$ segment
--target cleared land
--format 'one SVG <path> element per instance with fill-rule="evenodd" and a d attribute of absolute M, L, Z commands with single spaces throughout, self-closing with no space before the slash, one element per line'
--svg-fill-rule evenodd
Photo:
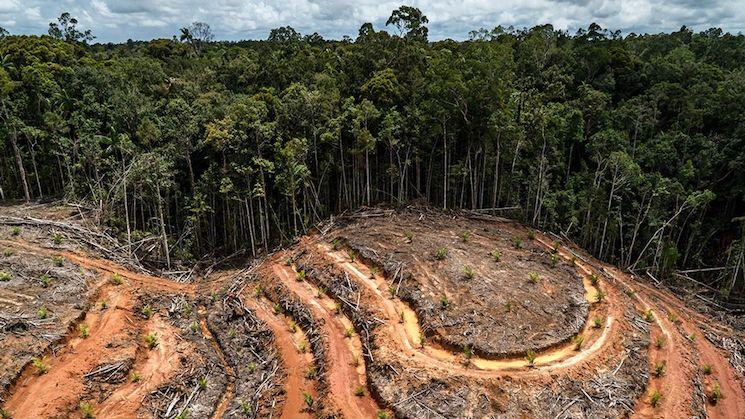
<path fill-rule="evenodd" d="M 594 259 L 571 245 L 508 220 L 465 213 L 446 214 L 427 210 L 366 210 L 334 220 L 290 246 L 242 268 L 214 269 L 187 282 L 156 276 L 128 258 L 124 248 L 87 226 L 74 210 L 44 206 L 3 208 L 0 217 L 0 272 L 5 273 L 0 288 L 0 379 L 3 410 L 14 417 L 75 417 L 89 411 L 98 417 L 215 417 L 445 417 L 691 417 L 741 417 L 745 410 L 743 333 L 694 309 L 693 304 Z"/>

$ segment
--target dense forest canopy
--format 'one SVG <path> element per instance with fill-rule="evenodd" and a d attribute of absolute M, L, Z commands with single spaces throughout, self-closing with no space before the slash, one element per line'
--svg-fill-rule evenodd
<path fill-rule="evenodd" d="M 698 33 L 684 27 L 672 34 L 624 35 L 593 25 L 572 35 L 547 25 L 525 29 L 503 28 L 472 31 L 469 41 L 428 41 L 427 18 L 420 10 L 404 6 L 393 12 L 384 31 L 365 22 L 356 38 L 329 41 L 316 34 L 303 36 L 291 27 L 273 28 L 266 41 L 215 42 L 207 24 L 196 22 L 171 38 L 121 44 L 88 44 L 95 38 L 66 13 L 50 25 L 48 36 L 15 36 L 0 30 L 0 198 L 5 202 L 62 197 L 100 210 L 101 221 L 135 252 L 154 237 L 163 264 L 194 260 L 207 253 L 228 255 L 242 249 L 254 255 L 304 232 L 331 214 L 365 205 L 422 202 L 445 209 L 482 209 L 519 207 L 518 216 L 531 225 L 566 235 L 601 258 L 668 281 L 687 276 L 706 281 L 730 301 L 745 291 L 743 256 L 745 187 L 745 37 L 711 29 Z M 701 268 L 721 268 L 704 274 L 680 271 Z"/>

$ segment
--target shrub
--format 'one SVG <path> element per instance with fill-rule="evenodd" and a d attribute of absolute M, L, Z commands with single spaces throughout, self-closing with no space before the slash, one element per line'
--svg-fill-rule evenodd
<path fill-rule="evenodd" d="M 52 237 L 52 240 L 55 245 L 61 245 L 63 241 L 63 239 L 60 233 L 54 233 Z"/>
<path fill-rule="evenodd" d="M 646 321 L 650 323 L 654 321 L 654 317 L 653 313 L 651 309 L 646 309 L 643 314 Z"/>
<path fill-rule="evenodd" d="M 3 271 L 0 271 L 0 282 L 7 282 L 11 280 L 11 274 L 7 272 Z"/>
<path fill-rule="evenodd" d="M 78 325 L 78 328 L 79 336 L 84 339 L 88 337 L 89 337 L 89 328 L 86 324 L 82 323 Z"/>
<path fill-rule="evenodd" d="M 522 241 L 519 237 L 515 236 L 512 240 L 513 247 L 516 249 L 520 249 L 522 246 Z"/>
<path fill-rule="evenodd" d="M 116 273 L 113 273 L 111 277 L 111 280 L 113 284 L 117 285 L 121 285 L 123 282 L 123 278 L 120 274 Z"/>
<path fill-rule="evenodd" d="M 491 257 L 494 262 L 500 262 L 502 257 L 502 253 L 501 252 L 497 250 L 493 250 L 490 254 Z"/>
<path fill-rule="evenodd" d="M 662 336 L 658 336 L 655 340 L 655 346 L 657 349 L 661 349 L 664 347 L 665 343 L 665 338 Z"/>
<path fill-rule="evenodd" d="M 154 331 L 150 331 L 145 337 L 145 341 L 149 349 L 153 349 L 158 346 L 159 342 L 159 340 L 157 335 Z"/>
<path fill-rule="evenodd" d="M 305 280 L 306 274 L 305 270 L 298 270 L 300 271 L 296 272 L 296 281 L 301 282 Z"/>
<path fill-rule="evenodd" d="M 315 402 L 312 395 L 311 394 L 307 392 L 303 392 L 303 398 L 308 410 L 313 411 Z"/>
<path fill-rule="evenodd" d="M 365 392 L 364 391 L 364 387 L 360 385 L 358 385 L 354 390 L 354 394 L 355 396 L 360 397 L 364 396 Z"/>
<path fill-rule="evenodd" d="M 600 303 L 604 301 L 605 299 L 605 294 L 602 290 L 598 289 L 595 296 L 596 302 Z"/>
<path fill-rule="evenodd" d="M 534 284 L 535 284 L 539 281 L 540 277 L 537 273 L 533 272 L 529 272 L 528 275 L 529 281 Z"/>
<path fill-rule="evenodd" d="M 45 274 L 43 274 L 40 278 L 40 280 L 42 287 L 47 288 L 50 284 L 51 280 L 49 276 Z"/>
<path fill-rule="evenodd" d="M 64 258 L 60 256 L 54 256 L 53 258 L 53 262 L 54 266 L 58 267 L 62 267 L 64 264 Z"/>
<path fill-rule="evenodd" d="M 207 379 L 206 377 L 202 377 L 198 379 L 198 386 L 200 390 L 206 390 L 207 386 Z"/>
<path fill-rule="evenodd" d="M 83 413 L 83 418 L 87 419 L 91 419 L 95 417 L 93 411 L 92 405 L 90 403 L 86 402 L 80 402 L 79 408 L 80 408 L 82 415 Z"/>
<path fill-rule="evenodd" d="M 12 236 L 16 236 L 20 235 L 21 229 L 20 227 L 16 226 L 15 226 L 11 228 L 11 234 Z"/>
<path fill-rule="evenodd" d="M 471 238 L 472 234 L 470 231 L 464 231 L 460 236 L 461 240 L 465 243 L 466 242 Z"/>
<path fill-rule="evenodd" d="M 42 375 L 48 372 L 49 368 L 47 364 L 45 363 L 44 359 L 33 357 L 31 361 L 33 366 L 36 370 L 37 375 Z"/>
<path fill-rule="evenodd" d="M 655 376 L 660 377 L 664 375 L 666 368 L 666 364 L 664 361 L 655 364 L 654 373 Z"/>
<path fill-rule="evenodd" d="M 603 323 L 603 318 L 599 316 L 595 316 L 593 319 L 593 326 L 598 329 L 602 327 Z"/>
<path fill-rule="evenodd" d="M 584 336 L 580 335 L 578 335 L 572 340 L 574 341 L 575 349 L 576 351 L 580 351 L 584 342 Z"/>
<path fill-rule="evenodd" d="M 48 316 L 48 311 L 46 307 L 44 306 L 42 306 L 38 309 L 37 314 L 39 319 L 46 319 Z"/>
<path fill-rule="evenodd" d="M 599 278 L 597 274 L 593 273 L 592 272 L 589 276 L 590 282 L 592 286 L 597 286 L 599 282 Z"/>
<path fill-rule="evenodd" d="M 445 259 L 448 254 L 448 249 L 443 247 L 440 247 L 436 249 L 435 254 L 435 259 L 440 260 L 441 260 Z"/>
<path fill-rule="evenodd" d="M 723 398 L 721 391 L 721 389 L 719 383 L 715 382 L 712 387 L 712 389 L 709 395 L 709 400 L 711 404 L 716 405 L 719 400 Z"/>
<path fill-rule="evenodd" d="M 446 295 L 442 295 L 444 296 L 441 296 L 439 301 L 440 303 L 441 308 L 445 308 L 449 305 L 450 301 L 448 299 Z"/>
<path fill-rule="evenodd" d="M 712 373 L 712 365 L 710 364 L 703 364 L 701 368 L 702 372 L 706 375 L 711 375 Z"/>
<path fill-rule="evenodd" d="M 529 350 L 526 352 L 526 356 L 525 358 L 530 366 L 533 366 L 537 357 L 535 351 L 533 350 Z"/>
<path fill-rule="evenodd" d="M 465 265 L 463 268 L 463 272 L 466 278 L 469 279 L 473 279 L 475 275 L 475 273 L 473 269 L 469 265 Z"/>
<path fill-rule="evenodd" d="M 649 398 L 650 403 L 653 407 L 657 407 L 660 404 L 662 396 L 660 392 L 655 389 L 650 393 Z"/>

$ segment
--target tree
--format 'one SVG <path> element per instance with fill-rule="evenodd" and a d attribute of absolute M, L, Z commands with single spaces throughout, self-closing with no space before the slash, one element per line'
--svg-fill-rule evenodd
<path fill-rule="evenodd" d="M 405 33 L 405 38 L 425 42 L 427 42 L 428 30 L 425 24 L 429 22 L 427 17 L 417 8 L 404 5 L 393 11 L 391 15 L 386 22 L 386 26 L 393 25 L 397 28 L 400 34 Z"/>
<path fill-rule="evenodd" d="M 61 39 L 70 42 L 80 42 L 85 43 L 91 41 L 96 38 L 92 34 L 91 30 L 87 30 L 81 31 L 77 29 L 78 20 L 70 15 L 68 12 L 64 12 L 60 16 L 57 23 L 51 21 L 49 24 L 48 34 L 57 39 Z"/>
<path fill-rule="evenodd" d="M 209 24 L 202 22 L 195 21 L 191 25 L 181 28 L 179 37 L 180 41 L 188 43 L 192 48 L 194 54 L 198 56 L 201 55 L 204 45 L 213 41 L 214 37 Z"/>

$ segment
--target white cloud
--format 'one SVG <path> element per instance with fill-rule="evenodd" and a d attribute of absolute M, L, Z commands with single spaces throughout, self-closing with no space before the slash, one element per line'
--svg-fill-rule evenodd
<path fill-rule="evenodd" d="M 357 30 L 365 22 L 372 21 L 379 30 L 391 12 L 401 4 L 401 0 L 216 0 L 209 2 L 197 0 L 0 0 L 0 23 L 12 33 L 45 33 L 49 23 L 66 10 L 77 17 L 85 28 L 90 28 L 101 42 L 123 41 L 129 38 L 137 39 L 168 38 L 177 33 L 179 28 L 196 20 L 208 22 L 219 39 L 265 38 L 271 28 L 289 25 L 304 33 L 318 32 L 327 38 L 339 38 L 344 35 L 356 36 Z M 469 31 L 482 27 L 491 28 L 498 25 L 525 27 L 551 22 L 556 28 L 574 31 L 595 21 L 608 29 L 620 29 L 624 32 L 656 32 L 677 30 L 683 24 L 700 31 L 716 25 L 734 33 L 745 30 L 745 0 L 556 0 L 410 0 L 410 4 L 419 8 L 428 16 L 431 39 L 453 38 L 464 39 Z"/>

